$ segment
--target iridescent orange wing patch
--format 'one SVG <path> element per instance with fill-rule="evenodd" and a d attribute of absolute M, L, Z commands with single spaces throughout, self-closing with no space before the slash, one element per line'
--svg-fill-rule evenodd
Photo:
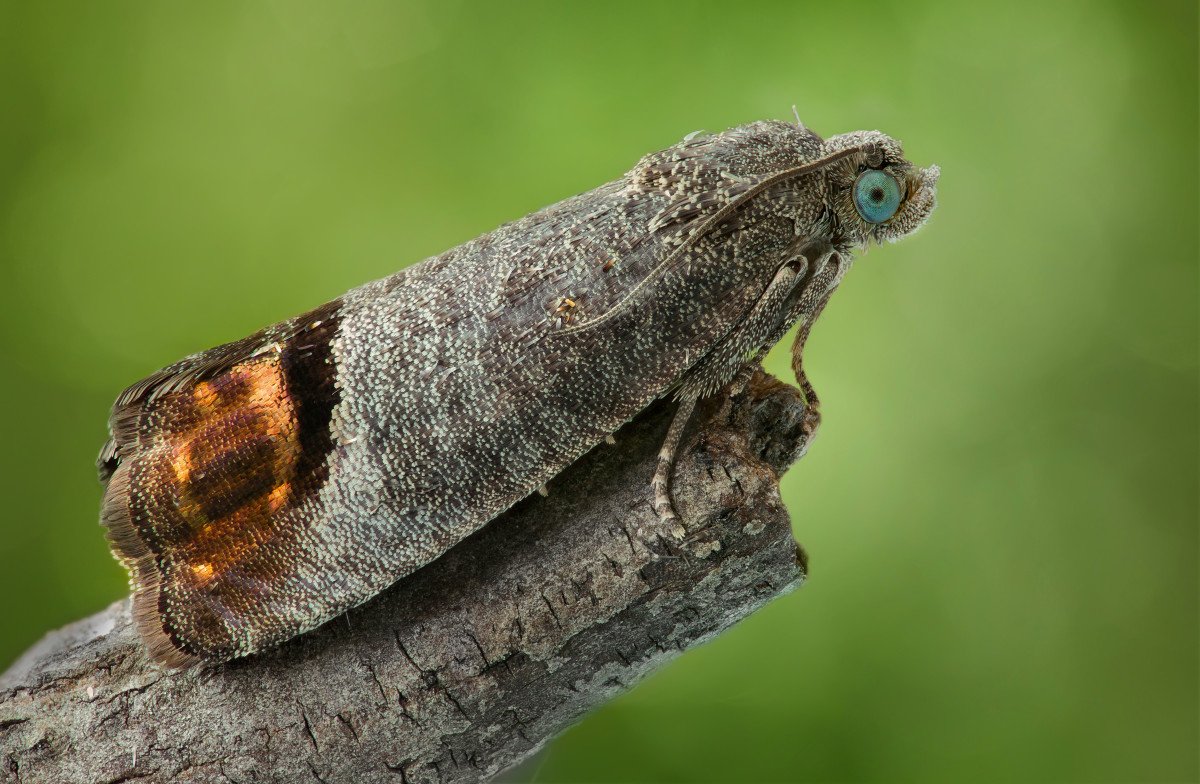
<path fill-rule="evenodd" d="M 337 394 L 329 348 L 336 330 L 336 303 L 247 339 L 197 355 L 130 388 L 113 409 L 113 440 L 101 454 L 101 472 L 109 475 L 103 518 L 116 554 L 132 572 L 135 620 L 155 659 L 174 665 L 188 664 L 215 651 L 235 651 L 245 619 L 259 614 L 273 584 L 288 576 L 285 556 L 312 519 L 300 506 L 319 491 L 327 475 L 326 459 L 333 445 L 328 425 Z"/>
<path fill-rule="evenodd" d="M 209 381 L 201 382 L 188 394 L 181 392 L 161 401 L 153 415 L 162 421 L 151 447 L 142 452 L 140 470 L 146 484 L 164 489 L 153 501 L 162 542 L 186 552 L 194 574 L 204 581 L 243 561 L 247 553 L 276 536 L 273 515 L 286 505 L 300 456 L 295 410 L 285 386 L 278 355 L 266 354 L 234 367 Z"/>

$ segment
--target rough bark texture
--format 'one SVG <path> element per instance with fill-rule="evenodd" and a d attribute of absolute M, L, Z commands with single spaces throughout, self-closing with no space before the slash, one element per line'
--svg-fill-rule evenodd
<path fill-rule="evenodd" d="M 698 411 L 674 478 L 675 500 L 689 531 L 682 544 L 668 538 L 653 512 L 649 482 L 671 407 L 658 404 L 617 434 L 617 446 L 600 445 L 550 485 L 550 497 L 527 499 L 438 560 L 348 615 L 269 652 L 218 667 L 170 673 L 150 665 L 130 625 L 128 600 L 47 636 L 0 678 L 0 780 L 8 782 L 468 782 L 485 780 L 523 760 L 581 716 L 689 647 L 709 639 L 804 579 L 804 564 L 778 493 L 778 476 L 806 448 L 805 435 L 816 422 L 796 390 L 760 373 L 743 396 Z"/>

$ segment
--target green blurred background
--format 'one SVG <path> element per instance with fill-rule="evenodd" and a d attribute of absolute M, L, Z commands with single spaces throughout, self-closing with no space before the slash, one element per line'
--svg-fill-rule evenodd
<path fill-rule="evenodd" d="M 518 4 L 304 3 L 0 3 L 0 404 L 4 413 L 0 462 L 0 667 L 49 629 L 102 608 L 127 590 L 96 523 L 100 491 L 93 468 L 111 398 L 127 384 L 180 356 L 248 333 L 625 171 L 642 155 L 694 131 L 799 113 L 820 134 L 877 127 L 903 140 L 914 162 L 941 164 L 940 208 L 918 237 L 870 252 L 852 271 L 814 333 L 806 361 L 824 402 L 824 429 L 808 457 L 784 478 L 784 495 L 812 561 L 812 581 L 707 646 L 688 654 L 562 736 L 526 775 L 548 781 L 1195 781 L 1198 729 L 1197 3 L 1008 3 L 1004 8 L 937 0 L 897 3 Z M 771 368 L 786 373 L 786 346 L 772 354 Z"/>

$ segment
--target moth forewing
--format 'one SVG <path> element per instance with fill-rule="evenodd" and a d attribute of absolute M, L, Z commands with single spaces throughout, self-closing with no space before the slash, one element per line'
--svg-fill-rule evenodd
<path fill-rule="evenodd" d="M 796 124 L 761 122 L 685 142 L 645 157 L 621 179 L 523 218 L 382 280 L 367 284 L 316 310 L 179 362 L 130 387 L 113 406 L 111 442 L 101 451 L 101 475 L 108 480 L 102 517 L 116 556 L 130 569 L 138 627 L 153 658 L 170 665 L 225 660 L 269 647 L 316 626 L 369 598 L 443 552 L 550 479 L 658 398 L 672 393 L 682 400 L 653 479 L 654 505 L 667 529 L 680 536 L 686 529 L 670 502 L 669 479 L 674 453 L 694 400 L 717 391 L 800 320 L 802 341 L 866 231 L 845 209 L 844 180 L 870 160 L 891 168 L 906 166 L 894 141 L 875 132 L 823 140 Z M 904 207 L 904 226 L 919 225 L 933 205 L 928 189 L 918 215 Z M 892 205 L 870 203 L 875 217 Z M 801 384 L 815 398 L 796 361 Z"/>

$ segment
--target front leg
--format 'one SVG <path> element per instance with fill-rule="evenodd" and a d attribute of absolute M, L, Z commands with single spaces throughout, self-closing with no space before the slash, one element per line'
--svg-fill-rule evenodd
<path fill-rule="evenodd" d="M 803 321 L 792 347 L 792 368 L 800 389 L 805 398 L 805 417 L 801 426 L 804 438 L 797 459 L 805 454 L 820 425 L 820 401 L 803 367 L 803 352 L 812 326 L 827 303 L 834 289 L 844 273 L 846 264 L 840 254 L 832 252 L 825 266 L 814 280 L 814 284 L 804 293 L 798 306 L 798 320 Z"/>
<path fill-rule="evenodd" d="M 671 493 L 671 483 L 677 450 L 685 428 L 698 400 L 716 392 L 732 379 L 740 378 L 747 368 L 753 369 L 773 342 L 777 342 L 782 333 L 769 342 L 769 338 L 778 333 L 781 314 L 789 310 L 788 301 L 809 268 L 806 257 L 801 255 L 780 268 L 744 321 L 689 370 L 677 394 L 679 405 L 672 420 L 660 451 L 652 483 L 655 509 L 660 521 L 675 539 L 683 539 L 686 531 L 675 509 Z M 753 360 L 748 364 L 744 358 L 750 350 L 756 352 Z M 748 374 L 738 389 L 750 378 Z"/>
<path fill-rule="evenodd" d="M 812 327 L 845 272 L 847 261 L 842 255 L 827 246 L 812 255 L 816 262 L 808 266 L 805 282 L 796 286 L 788 299 L 785 313 L 778 323 L 776 328 L 752 359 L 737 371 L 727 388 L 727 395 L 731 398 L 743 392 L 768 350 L 782 339 L 793 325 L 800 323 L 800 328 L 792 347 L 792 368 L 800 391 L 805 399 L 804 418 L 800 425 L 802 437 L 794 452 L 794 459 L 798 459 L 805 454 L 820 425 L 820 401 L 802 366 L 803 350 Z"/>
<path fill-rule="evenodd" d="M 762 358 L 772 345 L 780 340 L 790 326 L 787 316 L 796 293 L 803 290 L 810 266 L 805 256 L 800 255 L 779 269 L 743 321 L 726 335 L 686 373 L 676 398 L 697 400 L 711 396 Z M 750 363 L 745 360 L 750 352 L 754 352 Z"/>
<path fill-rule="evenodd" d="M 727 394 L 731 397 L 742 392 L 762 358 L 771 347 L 782 339 L 794 324 L 802 322 L 801 329 L 793 346 L 793 370 L 806 400 L 805 419 L 801 426 L 804 438 L 798 457 L 806 451 L 820 424 L 819 400 L 801 365 L 803 347 L 812 325 L 845 271 L 844 258 L 825 243 L 807 246 L 780 268 L 742 324 L 725 337 L 687 373 L 677 395 L 680 402 L 661 449 L 652 482 L 657 516 L 677 540 L 687 533 L 673 505 L 671 482 L 677 448 L 697 400 L 715 393 L 728 383 Z M 744 358 L 754 352 L 749 362 Z"/>

